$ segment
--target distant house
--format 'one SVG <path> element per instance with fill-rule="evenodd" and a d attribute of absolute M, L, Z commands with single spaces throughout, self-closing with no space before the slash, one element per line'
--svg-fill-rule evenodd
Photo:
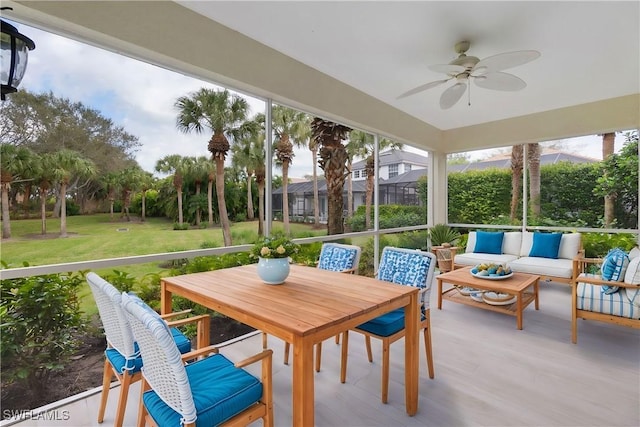
<path fill-rule="evenodd" d="M 419 154 L 393 150 L 379 154 L 380 164 L 379 172 L 380 178 L 378 185 L 380 204 L 420 205 L 420 201 L 417 193 L 417 182 L 428 173 L 428 158 Z M 291 219 L 300 221 L 313 219 L 313 182 L 308 180 L 303 182 L 291 182 L 288 186 Z M 497 156 L 481 161 L 469 163 L 449 165 L 448 172 L 463 172 L 496 168 L 502 169 L 510 168 L 510 154 Z M 365 161 L 360 161 L 352 164 L 353 208 L 354 212 L 361 205 L 365 205 L 366 187 L 366 174 L 364 174 Z M 546 148 L 540 157 L 540 165 L 556 164 L 560 162 L 581 163 L 592 163 L 600 160 Z M 327 216 L 327 198 L 326 183 L 323 177 L 318 182 L 320 221 L 325 223 Z M 272 200 L 274 212 L 282 212 L 282 187 L 273 191 Z M 348 190 L 346 182 L 343 193 L 344 206 L 347 206 Z"/>
<path fill-rule="evenodd" d="M 378 173 L 380 179 L 389 179 L 416 169 L 425 169 L 428 165 L 428 158 L 424 156 L 415 153 L 398 150 L 391 150 L 379 153 L 379 169 Z M 353 181 L 366 179 L 366 160 L 362 160 L 352 164 L 352 177 Z"/>

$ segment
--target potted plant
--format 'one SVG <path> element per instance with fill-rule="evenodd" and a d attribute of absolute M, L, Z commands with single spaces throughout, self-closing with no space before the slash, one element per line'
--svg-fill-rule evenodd
<path fill-rule="evenodd" d="M 459 232 L 445 224 L 435 224 L 429 231 L 429 238 L 431 242 L 431 250 L 436 256 L 438 267 L 441 272 L 451 271 L 453 268 L 453 255 L 457 249 L 455 246 L 458 242 L 461 236 Z"/>
<path fill-rule="evenodd" d="M 275 235 L 271 237 L 264 237 L 255 242 L 250 254 L 251 258 L 258 258 L 258 263 L 257 272 L 260 277 L 265 283 L 273 285 L 282 284 L 288 275 L 290 270 L 289 265 L 289 257 L 299 251 L 299 246 L 283 235 Z"/>

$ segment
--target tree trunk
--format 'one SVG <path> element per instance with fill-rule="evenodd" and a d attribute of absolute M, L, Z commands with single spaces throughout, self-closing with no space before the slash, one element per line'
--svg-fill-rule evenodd
<path fill-rule="evenodd" d="M 352 218 L 353 214 L 353 191 L 352 168 L 352 160 L 353 159 L 349 158 L 347 166 L 348 177 L 347 178 L 347 185 L 348 189 L 347 198 L 347 216 Z"/>
<path fill-rule="evenodd" d="M 11 237 L 10 217 L 9 200 L 9 188 L 10 184 L 6 183 L 2 183 L 1 188 L 2 214 L 2 238 L 7 239 Z"/>
<path fill-rule="evenodd" d="M 196 209 L 195 220 L 196 226 L 199 228 L 201 221 L 201 211 L 199 201 L 199 197 L 197 197 L 198 203 L 198 205 Z M 196 196 L 199 196 L 201 192 L 201 185 L 200 181 L 196 181 L 196 190 L 195 192 Z"/>
<path fill-rule="evenodd" d="M 252 174 L 248 174 L 247 181 L 247 219 L 251 221 L 255 219 L 253 202 L 252 197 Z"/>
<path fill-rule="evenodd" d="M 67 184 L 63 182 L 60 187 L 60 238 L 64 238 L 68 237 L 67 231 L 66 216 L 66 190 Z"/>
<path fill-rule="evenodd" d="M 142 190 L 141 205 L 141 222 L 145 222 L 146 218 L 146 194 L 147 190 Z"/>
<path fill-rule="evenodd" d="M 327 188 L 328 208 L 327 230 L 329 235 L 340 234 L 344 233 L 343 211 L 344 207 L 343 194 L 344 187 L 346 164 L 348 157 L 345 147 L 338 141 L 331 144 L 323 144 L 320 150 L 320 155 L 322 159 L 321 165 L 325 174 Z"/>
<path fill-rule="evenodd" d="M 127 190 L 124 191 L 123 204 L 123 213 L 126 218 L 129 223 L 130 221 L 130 214 L 129 212 L 130 208 L 131 190 Z"/>
<path fill-rule="evenodd" d="M 258 234 L 260 237 L 264 235 L 264 220 L 265 216 L 264 199 L 264 193 L 265 187 L 264 176 L 261 180 L 258 176 L 257 178 L 258 192 L 258 204 L 259 202 L 258 213 L 259 217 Z"/>
<path fill-rule="evenodd" d="M 208 181 L 207 197 L 208 203 L 208 221 L 209 227 L 213 227 L 213 203 L 212 199 L 213 189 L 213 177 L 211 177 Z"/>
<path fill-rule="evenodd" d="M 318 188 L 317 165 L 317 149 L 312 150 L 313 174 L 313 184 L 314 206 L 314 227 L 318 227 L 320 218 L 319 207 L 319 195 Z"/>
<path fill-rule="evenodd" d="M 288 201 L 289 203 L 288 194 L 288 174 L 289 162 L 285 160 L 282 165 L 282 170 L 283 174 L 282 179 L 282 197 L 283 221 L 284 233 L 288 236 L 290 233 L 289 214 L 289 210 Z"/>
<path fill-rule="evenodd" d="M 178 213 L 178 221 L 181 226 L 183 223 L 183 213 L 182 192 L 182 188 L 176 188 L 177 192 Z"/>
<path fill-rule="evenodd" d="M 61 187 L 57 186 L 56 190 L 58 194 L 57 195 L 56 202 L 55 200 L 52 216 L 54 218 L 60 218 L 61 206 L 60 188 Z"/>
<path fill-rule="evenodd" d="M 614 210 L 615 202 L 616 198 L 614 194 L 609 194 L 604 196 L 604 222 L 606 228 L 610 228 L 615 218 L 615 214 Z M 615 133 L 603 133 L 602 150 L 602 156 L 603 160 L 604 160 L 615 152 Z M 607 172 L 605 169 L 604 174 L 606 178 Z"/>
<path fill-rule="evenodd" d="M 374 179 L 374 175 L 368 175 L 366 179 L 366 198 L 365 205 L 366 203 L 365 210 L 365 229 L 367 230 L 371 229 L 371 211 L 373 195 Z"/>
<path fill-rule="evenodd" d="M 222 229 L 224 244 L 226 246 L 232 246 L 232 240 L 230 228 L 230 224 L 227 211 L 224 190 L 224 158 L 221 156 L 215 156 L 216 170 L 216 189 L 218 204 L 219 216 Z"/>
<path fill-rule="evenodd" d="M 539 143 L 531 143 L 527 145 L 527 154 L 529 169 L 530 186 L 529 197 L 529 206 L 534 217 L 539 217 L 541 212 L 540 199 L 540 147 Z"/>
<path fill-rule="evenodd" d="M 520 199 L 523 173 L 523 145 L 516 145 L 512 147 L 511 160 L 512 184 L 511 196 L 510 217 L 511 222 L 514 223 L 515 221 Z"/>
<path fill-rule="evenodd" d="M 114 219 L 114 200 L 112 197 L 110 200 L 110 220 L 113 221 Z"/>
<path fill-rule="evenodd" d="M 24 219 L 29 219 L 30 215 L 29 208 L 29 203 L 31 196 L 31 191 L 32 185 L 30 184 L 26 184 L 25 186 L 23 204 Z"/>
<path fill-rule="evenodd" d="M 41 233 L 42 235 L 46 235 L 46 189 L 41 188 L 40 191 L 40 203 L 41 225 Z"/>

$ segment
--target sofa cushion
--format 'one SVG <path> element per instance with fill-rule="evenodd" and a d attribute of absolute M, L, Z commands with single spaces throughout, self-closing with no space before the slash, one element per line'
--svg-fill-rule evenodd
<path fill-rule="evenodd" d="M 519 256 L 520 249 L 522 240 L 522 232 L 505 232 L 503 240 L 503 254 L 507 254 L 512 255 Z"/>
<path fill-rule="evenodd" d="M 600 286 L 579 282 L 577 286 L 577 309 L 607 314 L 622 317 L 634 319 L 640 319 L 640 308 L 629 301 L 626 294 L 625 289 L 621 289 L 619 292 L 611 294 L 605 294 L 600 291 Z"/>
<path fill-rule="evenodd" d="M 573 261 L 568 259 L 554 259 L 538 257 L 527 257 L 525 256 L 513 261 L 508 264 L 511 269 L 516 272 L 526 273 L 544 276 L 552 276 L 571 279 L 573 272 Z"/>
<path fill-rule="evenodd" d="M 639 286 L 636 288 L 627 288 L 625 289 L 627 297 L 631 303 L 640 308 L 640 256 L 636 256 L 630 261 L 624 276 L 624 282 L 628 284 L 634 284 Z"/>
<path fill-rule="evenodd" d="M 566 233 L 562 235 L 562 236 L 558 253 L 558 258 L 572 259 L 576 257 L 581 248 L 581 233 Z"/>
<path fill-rule="evenodd" d="M 562 235 L 561 233 L 543 233 L 535 232 L 533 236 L 533 242 L 532 247 L 529 253 L 529 257 L 540 257 L 553 259 L 557 259 Z"/>
<path fill-rule="evenodd" d="M 521 246 L 519 255 L 522 257 L 528 257 L 532 247 L 533 243 L 533 235 L 534 233 L 526 231 L 522 233 L 522 244 Z"/>
<path fill-rule="evenodd" d="M 502 247 L 504 235 L 504 232 L 490 232 L 476 231 L 476 239 L 475 246 L 473 252 L 476 253 L 502 254 Z"/>
<path fill-rule="evenodd" d="M 488 264 L 493 263 L 497 264 L 501 264 L 505 266 L 518 258 L 517 256 L 508 254 L 496 255 L 492 254 L 478 253 L 463 253 L 461 254 L 456 254 L 455 259 L 455 264 L 460 265 L 469 266 L 473 266 L 484 263 Z"/>

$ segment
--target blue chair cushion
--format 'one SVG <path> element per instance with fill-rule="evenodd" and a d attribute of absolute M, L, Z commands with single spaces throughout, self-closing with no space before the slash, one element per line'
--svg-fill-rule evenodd
<path fill-rule="evenodd" d="M 334 246 L 330 245 L 326 245 L 323 249 L 319 261 L 318 268 L 331 271 L 343 271 L 352 269 L 354 267 L 353 263 L 357 254 L 357 250 Z"/>
<path fill-rule="evenodd" d="M 476 241 L 473 253 L 502 254 L 502 248 L 504 236 L 504 232 L 490 232 L 476 231 Z"/>
<path fill-rule="evenodd" d="M 139 351 L 138 344 L 134 342 L 134 348 L 136 352 L 133 356 L 128 359 L 114 348 L 109 348 L 105 351 L 105 355 L 111 364 L 117 372 L 124 373 L 125 370 L 130 370 L 132 374 L 139 372 L 143 364 Z M 176 328 L 170 328 L 171 333 L 180 353 L 184 354 L 191 351 L 191 344 L 189 339 Z"/>
<path fill-rule="evenodd" d="M 529 255 L 531 257 L 540 257 L 552 259 L 557 259 L 560 245 L 562 237 L 562 233 L 544 233 L 534 232 L 533 237 L 533 243 Z"/>
<path fill-rule="evenodd" d="M 400 308 L 377 317 L 358 326 L 357 329 L 360 329 L 376 335 L 385 337 L 390 336 L 404 329 L 405 318 L 404 313 L 404 308 Z M 421 321 L 425 319 L 424 312 L 421 317 Z"/>
<path fill-rule="evenodd" d="M 429 265 L 432 259 L 418 253 L 414 253 L 405 251 L 389 250 L 384 250 L 377 277 L 378 279 L 398 284 L 418 287 L 423 289 L 426 285 L 427 273 L 429 270 Z"/>
<path fill-rule="evenodd" d="M 263 393 L 262 383 L 256 378 L 244 370 L 235 367 L 233 363 L 219 353 L 185 366 L 197 414 L 196 427 L 215 426 L 224 422 L 260 400 Z M 143 400 L 146 409 L 159 427 L 168 426 L 174 427 L 181 425 L 181 415 L 165 404 L 154 391 L 150 390 L 144 393 Z"/>

